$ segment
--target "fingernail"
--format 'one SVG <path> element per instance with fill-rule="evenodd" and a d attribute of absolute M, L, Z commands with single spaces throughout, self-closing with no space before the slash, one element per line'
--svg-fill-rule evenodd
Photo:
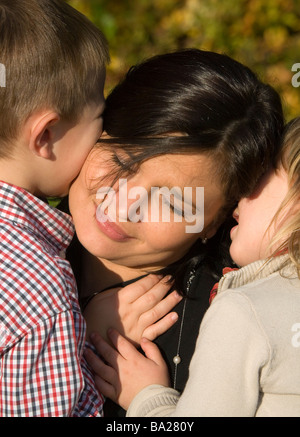
<path fill-rule="evenodd" d="M 83 353 L 85 357 L 90 357 L 92 353 L 90 349 L 89 348 L 85 348 L 84 352 Z"/>
<path fill-rule="evenodd" d="M 114 329 L 112 328 L 108 328 L 107 332 L 107 336 L 108 334 L 109 336 L 114 333 Z"/>
<path fill-rule="evenodd" d="M 172 275 L 168 275 L 164 277 L 161 282 L 166 283 L 171 282 L 173 279 Z"/>
<path fill-rule="evenodd" d="M 171 315 L 171 320 L 174 321 L 178 320 L 178 315 L 179 314 L 175 313 Z"/>
<path fill-rule="evenodd" d="M 92 342 L 94 342 L 100 339 L 102 337 L 96 332 L 92 332 L 89 337 Z"/>

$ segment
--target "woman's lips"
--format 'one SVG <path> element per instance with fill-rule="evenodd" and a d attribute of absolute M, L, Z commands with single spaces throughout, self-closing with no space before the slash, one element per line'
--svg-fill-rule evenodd
<path fill-rule="evenodd" d="M 108 216 L 102 213 L 98 210 L 96 214 L 96 220 L 97 224 L 101 231 L 111 239 L 115 241 L 124 241 L 130 239 L 131 237 L 124 232 L 115 222 L 109 221 Z"/>

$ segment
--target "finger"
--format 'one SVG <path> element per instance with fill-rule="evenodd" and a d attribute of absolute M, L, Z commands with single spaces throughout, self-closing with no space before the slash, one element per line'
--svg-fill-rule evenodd
<path fill-rule="evenodd" d="M 104 361 L 90 350 L 91 349 L 86 348 L 84 353 L 86 360 L 92 369 L 95 374 L 102 378 L 106 381 L 110 383 L 114 380 L 116 372 L 115 371 L 112 367 L 104 363 Z"/>
<path fill-rule="evenodd" d="M 176 291 L 174 291 L 168 295 L 163 299 L 159 301 L 156 305 L 151 307 L 148 311 L 145 311 L 141 314 L 140 319 L 141 323 L 146 327 L 152 325 L 163 317 L 167 314 L 182 300 L 182 296 Z"/>
<path fill-rule="evenodd" d="M 145 329 L 142 335 L 149 340 L 153 341 L 155 339 L 160 335 L 164 333 L 174 325 L 178 319 L 178 314 L 174 312 L 168 314 L 156 323 L 149 326 Z"/>
<path fill-rule="evenodd" d="M 108 336 L 111 341 L 119 353 L 124 359 L 129 360 L 134 359 L 135 357 L 140 355 L 135 346 L 118 332 L 114 329 L 109 329 L 108 332 Z"/>
<path fill-rule="evenodd" d="M 113 385 L 109 383 L 102 378 L 98 375 L 96 375 L 95 378 L 95 386 L 99 393 L 112 400 L 115 402 L 117 401 L 116 391 Z"/>
<path fill-rule="evenodd" d="M 157 364 L 159 365 L 163 363 L 164 364 L 165 363 L 162 356 L 160 351 L 157 345 L 154 343 L 145 338 L 142 338 L 141 342 L 141 346 L 147 358 L 153 361 Z"/>
<path fill-rule="evenodd" d="M 143 295 L 142 295 L 135 301 L 135 305 L 138 311 L 142 314 L 147 311 L 151 309 L 161 301 L 166 295 L 170 290 L 174 282 L 171 275 L 167 275 L 167 276 L 163 278 L 156 284 L 152 288 L 145 291 Z"/>
<path fill-rule="evenodd" d="M 116 368 L 116 366 L 117 360 L 119 355 L 117 350 L 116 350 L 103 339 L 99 333 L 91 333 L 90 338 L 92 343 L 101 357 L 114 368 Z"/>
<path fill-rule="evenodd" d="M 162 275 L 150 274 L 134 282 L 134 288 L 131 283 L 120 290 L 119 291 L 120 294 L 127 294 L 129 303 L 133 302 L 143 295 L 150 289 L 158 283 L 163 278 Z"/>

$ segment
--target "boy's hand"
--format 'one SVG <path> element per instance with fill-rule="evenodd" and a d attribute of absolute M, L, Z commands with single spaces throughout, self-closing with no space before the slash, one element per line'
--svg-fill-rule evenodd
<path fill-rule="evenodd" d="M 91 300 L 84 312 L 84 316 L 87 322 L 87 331 L 88 335 L 92 332 L 99 332 L 106 339 L 107 330 L 111 327 L 115 328 L 135 345 L 139 345 L 142 337 L 152 340 L 166 331 L 177 321 L 178 317 L 177 313 L 169 311 L 183 298 L 175 291 L 165 297 L 172 285 L 169 277 L 162 278 L 151 274 L 121 289 L 111 289 L 97 295 Z"/>
<path fill-rule="evenodd" d="M 127 410 L 134 397 L 144 388 L 149 385 L 156 384 L 169 386 L 169 378 L 167 366 L 157 346 L 148 340 L 143 338 L 141 342 L 141 346 L 146 355 L 146 357 L 139 352 L 133 345 L 115 330 L 109 330 L 109 337 L 114 347 L 105 342 L 99 334 L 93 333 L 91 337 L 94 346 L 103 359 L 103 361 L 89 349 L 86 350 L 85 357 L 95 373 L 95 383 L 97 388 L 100 393 L 116 402 L 123 408 Z"/>

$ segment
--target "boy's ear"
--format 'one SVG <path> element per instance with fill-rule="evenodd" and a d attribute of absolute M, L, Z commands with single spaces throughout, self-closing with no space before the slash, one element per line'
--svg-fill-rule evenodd
<path fill-rule="evenodd" d="M 50 159 L 53 155 L 53 147 L 54 137 L 53 126 L 59 121 L 60 117 L 55 111 L 51 111 L 36 114 L 30 119 L 29 148 L 31 152 L 38 156 L 46 159 Z"/>

